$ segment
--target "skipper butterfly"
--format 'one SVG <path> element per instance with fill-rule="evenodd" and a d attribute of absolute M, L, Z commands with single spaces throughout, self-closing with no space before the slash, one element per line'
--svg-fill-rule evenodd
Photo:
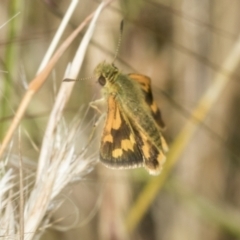
<path fill-rule="evenodd" d="M 160 131 L 164 128 L 164 123 L 162 119 L 160 111 L 153 97 L 151 89 L 151 79 L 141 74 L 130 74 L 126 75 L 121 73 L 115 65 L 103 62 L 98 65 L 94 71 L 99 83 L 102 87 L 103 95 L 107 102 L 107 115 L 101 139 L 100 156 L 100 161 L 108 167 L 120 169 L 127 168 L 134 168 L 144 166 L 150 174 L 156 175 L 159 174 L 166 159 L 166 155 L 168 147 Z"/>

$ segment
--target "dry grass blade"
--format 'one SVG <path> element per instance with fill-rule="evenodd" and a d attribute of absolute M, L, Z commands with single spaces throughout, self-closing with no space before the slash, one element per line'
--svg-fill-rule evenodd
<path fill-rule="evenodd" d="M 171 170 L 177 161 L 184 149 L 195 132 L 201 123 L 203 122 L 211 108 L 216 102 L 222 92 L 228 83 L 231 77 L 231 73 L 233 73 L 236 69 L 239 64 L 240 58 L 240 41 L 239 37 L 236 43 L 225 62 L 223 63 L 222 72 L 219 72 L 215 78 L 212 85 L 206 92 L 200 100 L 198 105 L 193 112 L 188 122 L 177 137 L 173 143 L 170 147 L 170 150 L 167 156 L 167 161 L 164 166 L 162 173 L 157 177 L 150 180 L 138 197 L 132 208 L 129 213 L 126 220 L 126 226 L 131 233 L 136 227 L 139 223 L 147 210 L 155 198 L 168 176 Z"/>
<path fill-rule="evenodd" d="M 1 215 L 0 222 L 0 227 L 1 225 L 0 232 L 0 236 L 9 236 L 13 234 L 14 234 L 14 229 L 15 219 L 12 202 L 12 197 L 11 190 L 14 186 L 13 182 L 14 174 L 13 176 L 13 172 L 10 168 L 4 175 L 0 180 L 0 217 Z"/>
<path fill-rule="evenodd" d="M 37 177 L 36 181 L 38 182 L 42 175 L 48 167 L 53 144 L 54 144 L 54 140 L 53 136 L 56 128 L 61 118 L 63 109 L 69 98 L 73 88 L 75 82 L 65 84 L 67 83 L 62 82 L 59 92 L 58 96 L 57 96 L 55 105 L 53 108 L 46 131 L 43 142 L 42 147 L 41 155 L 40 155 L 38 168 Z M 105 4 L 101 4 L 97 10 L 89 27 L 81 43 L 70 68 L 71 69 L 67 69 L 68 73 L 67 78 L 76 78 L 81 67 L 83 59 L 85 55 L 86 50 L 92 36 L 92 35 L 96 21 L 101 11 Z"/>
<path fill-rule="evenodd" d="M 23 164 L 21 152 L 21 129 L 19 126 L 19 140 L 18 138 L 19 144 L 19 191 L 20 199 L 19 216 L 19 233 L 20 231 L 19 239 L 22 240 L 24 239 L 24 194 L 23 171 Z"/>
<path fill-rule="evenodd" d="M 71 17 L 73 12 L 76 7 L 78 3 L 78 0 L 72 0 L 66 13 L 63 18 L 59 27 L 50 45 L 47 52 L 46 53 L 38 70 L 37 73 L 41 72 L 47 64 L 50 58 L 55 50 L 56 47 L 59 42 L 60 39 Z"/>
<path fill-rule="evenodd" d="M 36 180 L 34 188 L 27 202 L 24 215 L 25 223 L 25 232 L 26 234 L 25 239 L 32 240 L 39 227 L 39 226 L 47 212 L 51 210 L 51 202 L 68 183 L 72 180 L 73 176 L 82 174 L 87 171 L 92 160 L 90 159 L 86 160 L 83 153 L 80 157 L 76 155 L 74 149 L 71 145 L 76 133 L 76 127 L 73 127 L 72 130 L 67 133 L 67 137 L 63 137 L 61 133 L 59 136 L 59 125 L 61 117 L 62 117 L 63 109 L 69 97 L 73 87 L 73 84 L 62 83 L 55 104 L 51 113 L 47 128 L 45 134 L 40 154 Z M 78 69 L 80 68 L 79 57 L 83 58 L 88 44 L 92 35 L 95 23 L 101 11 L 105 5 L 103 2 L 99 6 L 94 15 L 88 30 L 81 44 L 72 65 L 78 65 Z M 45 226 L 49 223 L 45 218 Z M 75 67 L 73 71 L 77 74 Z"/>

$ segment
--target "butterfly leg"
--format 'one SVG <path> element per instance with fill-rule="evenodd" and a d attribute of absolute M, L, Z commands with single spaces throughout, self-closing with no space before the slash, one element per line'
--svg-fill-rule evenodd
<path fill-rule="evenodd" d="M 99 98 L 101 99 L 98 99 L 89 103 L 89 106 L 94 109 L 99 113 L 102 115 L 103 111 L 100 110 L 100 109 L 105 102 L 105 99 L 103 98 Z"/>
<path fill-rule="evenodd" d="M 91 142 L 94 136 L 95 132 L 96 129 L 99 124 L 106 115 L 105 113 L 103 114 L 101 114 L 99 118 L 95 122 L 92 128 L 90 135 L 88 139 L 88 141 L 85 147 L 84 146 L 84 151 L 87 149 Z"/>
<path fill-rule="evenodd" d="M 99 109 L 99 107 L 101 104 L 102 106 L 105 101 L 105 99 L 103 98 L 99 99 L 98 99 L 89 103 L 89 106 L 94 109 L 99 113 L 100 113 L 100 117 L 98 117 L 98 118 L 95 122 L 93 126 L 87 143 L 84 149 L 88 149 L 87 148 L 90 144 L 94 136 L 95 132 L 96 129 L 99 124 L 106 115 L 106 113 L 102 113 L 104 112 Z"/>

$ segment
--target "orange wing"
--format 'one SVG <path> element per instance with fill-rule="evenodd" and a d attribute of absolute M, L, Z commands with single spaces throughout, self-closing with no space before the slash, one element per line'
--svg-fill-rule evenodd
<path fill-rule="evenodd" d="M 166 160 L 166 157 L 164 152 L 163 151 L 158 149 L 148 138 L 143 132 L 136 131 L 135 134 L 137 143 L 144 157 L 144 166 L 149 173 L 153 175 L 156 175 L 160 173 L 163 165 Z"/>
<path fill-rule="evenodd" d="M 106 120 L 101 141 L 100 156 L 100 160 L 107 166 L 111 168 L 132 168 L 144 166 L 150 174 L 156 175 L 160 173 L 162 166 L 166 159 L 165 154 L 165 149 L 167 152 L 167 146 L 163 137 L 161 137 L 163 149 L 163 151 L 158 149 L 144 134 L 138 130 L 134 123 L 129 120 L 120 109 L 118 105 L 113 96 L 110 95 L 108 99 L 108 111 Z"/>
<path fill-rule="evenodd" d="M 114 97 L 110 95 L 108 99 L 108 111 L 106 120 L 101 141 L 100 154 L 100 160 L 107 166 L 113 168 L 132 168 L 136 167 L 143 166 L 143 157 L 138 145 L 137 144 L 133 130 L 128 120 L 122 111 L 120 111 L 119 107 Z"/>
<path fill-rule="evenodd" d="M 151 110 L 152 114 L 152 115 L 160 128 L 162 129 L 166 126 L 165 125 L 162 119 L 161 113 L 156 103 L 153 98 L 151 87 L 151 80 L 149 77 L 139 74 L 129 74 L 128 76 L 133 80 L 139 83 L 144 94 L 146 103 L 147 103 Z"/>

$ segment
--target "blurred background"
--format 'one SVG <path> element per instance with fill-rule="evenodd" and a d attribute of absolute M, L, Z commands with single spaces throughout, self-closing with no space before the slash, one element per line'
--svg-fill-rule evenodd
<path fill-rule="evenodd" d="M 197 129 L 179 155 L 173 169 L 162 186 L 158 190 L 146 211 L 140 219 L 126 227 L 126 220 L 141 195 L 143 203 L 149 196 L 142 190 L 157 177 L 151 176 L 143 169 L 125 170 L 111 170 L 98 163 L 98 152 L 103 123 L 99 124 L 95 131 L 94 139 L 89 147 L 94 156 L 94 163 L 89 171 L 64 189 L 56 199 L 64 203 L 51 214 L 49 227 L 44 230 L 39 229 L 42 235 L 40 239 L 99 239 L 180 240 L 184 239 L 229 240 L 240 239 L 240 75 L 238 67 L 231 74 L 227 83 L 214 104 L 210 105 L 210 111 L 198 125 Z M 153 93 L 162 114 L 166 127 L 163 133 L 170 147 L 190 118 L 191 114 L 203 96 L 217 80 L 217 76 L 226 74 L 227 70 L 223 68 L 223 64 L 239 41 L 240 1 L 217 0 L 219 1 L 174 0 L 136 1 L 119 0 L 113 2 L 103 10 L 100 16 L 91 42 L 88 48 L 79 76 L 80 81 L 75 84 L 74 89 L 63 116 L 66 126 L 75 118 L 84 118 L 82 129 L 88 129 L 81 132 L 72 143 L 77 151 L 86 143 L 93 124 L 100 116 L 94 109 L 85 110 L 90 102 L 101 97 L 101 89 L 94 78 L 86 79 L 93 76 L 93 71 L 97 64 L 104 60 L 111 62 L 116 52 L 120 33 L 120 22 L 124 18 L 124 26 L 121 45 L 115 64 L 123 73 L 140 73 L 151 77 Z M 42 59 L 69 5 L 70 0 L 39 0 L 35 1 L 23 0 L 1 0 L 0 5 L 0 105 L 0 138 L 3 139 L 29 83 L 34 77 Z M 21 155 L 33 164 L 37 164 L 43 138 L 51 110 L 68 62 L 72 59 L 84 32 L 83 32 L 63 55 L 49 76 L 45 84 L 33 98 L 22 121 Z M 98 7 L 99 1 L 81 0 L 78 4 L 63 36 L 62 41 L 92 12 Z M 11 150 L 12 155 L 18 152 L 17 135 L 14 135 Z M 14 205 L 18 208 L 18 199 Z"/>

